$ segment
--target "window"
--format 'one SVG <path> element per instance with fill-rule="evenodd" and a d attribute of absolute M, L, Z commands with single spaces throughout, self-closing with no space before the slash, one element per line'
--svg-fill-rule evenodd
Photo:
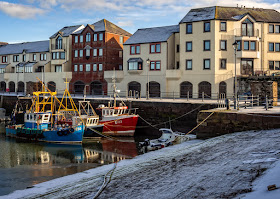
<path fill-rule="evenodd" d="M 91 40 L 91 35 L 92 34 L 88 33 L 86 35 L 86 42 L 90 42 Z"/>
<path fill-rule="evenodd" d="M 55 72 L 62 72 L 62 66 L 61 65 L 57 65 L 56 67 L 55 65 Z"/>
<path fill-rule="evenodd" d="M 81 58 L 82 56 L 83 58 L 83 50 L 80 50 L 79 54 Z"/>
<path fill-rule="evenodd" d="M 192 24 L 186 24 L 186 34 L 192 34 Z"/>
<path fill-rule="evenodd" d="M 226 69 L 226 65 L 227 61 L 226 59 L 220 59 L 220 69 Z"/>
<path fill-rule="evenodd" d="M 52 54 L 52 58 L 53 60 L 58 59 L 65 59 L 65 52 L 53 52 Z"/>
<path fill-rule="evenodd" d="M 103 69 L 103 65 L 101 64 L 99 64 L 99 71 L 102 71 Z"/>
<path fill-rule="evenodd" d="M 13 58 L 13 62 L 19 62 L 19 55 L 14 55 Z"/>
<path fill-rule="evenodd" d="M 192 51 L 192 42 L 186 42 L 186 52 L 188 52 Z"/>
<path fill-rule="evenodd" d="M 180 62 L 178 60 L 176 63 L 176 69 L 179 69 L 180 67 Z"/>
<path fill-rule="evenodd" d="M 244 41 L 244 50 L 249 50 L 249 41 Z"/>
<path fill-rule="evenodd" d="M 83 35 L 80 35 L 80 43 L 84 42 L 83 41 Z"/>
<path fill-rule="evenodd" d="M 123 36 L 120 36 L 119 41 L 120 44 L 123 44 Z"/>
<path fill-rule="evenodd" d="M 65 52 L 60 52 L 60 59 L 65 59 Z"/>
<path fill-rule="evenodd" d="M 192 60 L 186 60 L 186 70 L 192 70 Z"/>
<path fill-rule="evenodd" d="M 82 72 L 83 70 L 83 65 L 79 65 L 79 71 Z"/>
<path fill-rule="evenodd" d="M 93 49 L 93 56 L 97 56 L 97 49 Z"/>
<path fill-rule="evenodd" d="M 151 61 L 150 64 L 150 70 L 160 70 L 161 63 L 159 62 L 161 61 Z"/>
<path fill-rule="evenodd" d="M 242 27 L 241 25 L 242 29 L 242 36 L 254 36 L 253 31 L 253 24 L 248 18 L 246 19 L 242 22 Z"/>
<path fill-rule="evenodd" d="M 225 40 L 221 40 L 220 43 L 220 50 L 227 50 L 227 41 Z"/>
<path fill-rule="evenodd" d="M 97 64 L 93 64 L 93 71 L 97 71 Z"/>
<path fill-rule="evenodd" d="M 272 70 L 280 70 L 280 61 L 269 61 L 269 69 Z"/>
<path fill-rule="evenodd" d="M 78 43 L 78 36 L 75 36 L 75 41 L 73 42 Z"/>
<path fill-rule="evenodd" d="M 75 50 L 74 53 L 74 57 L 78 57 L 78 50 Z"/>
<path fill-rule="evenodd" d="M 280 25 L 275 25 L 275 33 L 280 33 Z"/>
<path fill-rule="evenodd" d="M 90 55 L 90 49 L 86 49 L 86 56 L 89 57 Z"/>
<path fill-rule="evenodd" d="M 204 59 L 204 62 L 203 69 L 208 70 L 210 69 L 210 59 Z"/>
<path fill-rule="evenodd" d="M 237 51 L 241 51 L 242 47 L 242 42 L 241 41 L 237 41 Z"/>
<path fill-rule="evenodd" d="M 176 46 L 177 52 L 178 54 L 180 51 L 180 45 L 178 45 Z"/>
<path fill-rule="evenodd" d="M 119 65 L 119 70 L 123 70 L 123 66 L 121 65 Z"/>
<path fill-rule="evenodd" d="M 204 22 L 204 32 L 210 32 L 210 22 Z"/>
<path fill-rule="evenodd" d="M 103 56 L 103 49 L 99 49 L 99 56 Z"/>
<path fill-rule="evenodd" d="M 62 38 L 59 36 L 56 40 L 56 49 L 62 49 Z"/>
<path fill-rule="evenodd" d="M 33 61 L 36 61 L 36 54 L 33 54 Z"/>
<path fill-rule="evenodd" d="M 43 60 L 47 60 L 47 54 L 43 54 Z"/>
<path fill-rule="evenodd" d="M 26 62 L 26 55 L 22 55 L 23 59 L 22 57 L 23 62 Z"/>
<path fill-rule="evenodd" d="M 269 33 L 274 33 L 274 25 L 273 24 L 269 24 Z"/>
<path fill-rule="evenodd" d="M 210 51 L 210 40 L 204 40 L 204 51 Z"/>
<path fill-rule="evenodd" d="M 31 66 L 25 65 L 24 70 L 25 73 L 32 73 L 33 71 L 33 67 Z"/>
<path fill-rule="evenodd" d="M 255 41 L 251 41 L 250 44 L 250 50 L 255 51 L 256 49 L 256 42 Z"/>
<path fill-rule="evenodd" d="M 103 33 L 100 33 L 99 36 L 99 41 L 103 41 Z"/>
<path fill-rule="evenodd" d="M 2 56 L 2 63 L 7 63 L 7 56 Z"/>
<path fill-rule="evenodd" d="M 269 50 L 270 52 L 274 52 L 274 43 L 269 43 Z"/>
<path fill-rule="evenodd" d="M 74 65 L 74 71 L 77 72 L 78 70 L 78 65 Z"/>
<path fill-rule="evenodd" d="M 52 53 L 52 59 L 55 60 L 56 58 L 56 52 Z"/>
<path fill-rule="evenodd" d="M 280 43 L 275 43 L 275 52 L 280 52 Z"/>
<path fill-rule="evenodd" d="M 160 53 L 161 51 L 161 44 L 150 44 L 150 53 Z"/>
<path fill-rule="evenodd" d="M 90 70 L 90 64 L 86 64 L 86 71 L 89 72 Z"/>
<path fill-rule="evenodd" d="M 97 34 L 94 34 L 94 36 L 93 41 L 97 41 Z"/>
<path fill-rule="evenodd" d="M 132 61 L 128 61 L 128 70 L 142 70 L 142 62 Z"/>
<path fill-rule="evenodd" d="M 0 68 L 0 74 L 1 74 L 5 73 L 5 68 Z"/>
<path fill-rule="evenodd" d="M 131 46 L 130 47 L 130 52 L 131 56 L 133 54 L 140 54 L 140 45 L 133 45 Z"/>
<path fill-rule="evenodd" d="M 220 22 L 220 31 L 227 31 L 227 23 L 225 22 Z"/>

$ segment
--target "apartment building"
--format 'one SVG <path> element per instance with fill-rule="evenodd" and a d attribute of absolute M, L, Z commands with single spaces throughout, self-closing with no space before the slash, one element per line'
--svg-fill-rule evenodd
<path fill-rule="evenodd" d="M 88 94 L 99 95 L 107 94 L 107 82 L 112 82 L 113 70 L 122 71 L 123 57 L 122 58 L 123 44 L 131 35 L 131 34 L 105 19 L 103 19 L 95 23 L 89 24 L 84 28 L 72 34 L 72 75 L 71 86 L 70 88 L 73 93 L 83 93 L 85 87 Z M 105 71 L 109 71 L 106 77 L 104 75 Z"/>
<path fill-rule="evenodd" d="M 38 89 L 38 84 L 34 83 L 38 82 L 37 77 L 42 79 L 42 74 L 43 69 L 47 66 L 50 61 L 49 45 L 49 41 L 39 41 L 35 42 L 29 42 L 13 44 L 9 44 L 0 46 L 0 91 L 19 92 L 31 92 Z"/>
<path fill-rule="evenodd" d="M 174 74 L 169 73 L 168 69 L 174 69 L 178 68 L 179 54 L 175 48 L 179 43 L 179 25 L 172 26 L 168 26 L 142 29 L 137 30 L 125 43 L 124 45 L 123 68 L 124 66 L 123 74 L 116 74 L 119 89 L 123 91 L 128 91 L 132 95 L 136 93 L 142 96 L 146 96 L 147 88 L 149 84 L 149 92 L 151 97 L 159 97 L 163 91 L 165 93 L 169 85 L 168 81 L 173 78 Z M 123 78 L 119 78 L 123 76 Z"/>
<path fill-rule="evenodd" d="M 65 81 L 69 82 L 72 78 L 72 72 L 71 68 L 72 64 L 72 34 L 81 30 L 86 26 L 82 25 L 77 25 L 75 26 L 68 26 L 64 27 L 58 31 L 50 37 L 49 47 L 51 56 L 50 65 L 49 67 L 45 69 L 45 75 L 49 77 L 46 81 L 51 90 L 61 92 L 63 92 L 65 88 Z"/>
<path fill-rule="evenodd" d="M 144 42 L 139 39 L 132 43 L 133 38 L 137 38 L 142 29 L 138 30 L 124 45 L 124 65 L 128 65 L 132 58 L 137 58 L 143 65 L 144 70 L 149 63 L 149 70 L 146 76 L 151 81 L 157 82 L 150 84 L 149 91 L 150 95 L 155 96 L 170 96 L 175 95 L 181 97 L 203 97 L 216 98 L 219 94 L 223 93 L 228 96 L 233 95 L 233 89 L 235 73 L 235 60 L 236 62 L 236 75 L 238 79 L 237 89 L 241 93 L 245 91 L 244 85 L 239 82 L 245 79 L 249 79 L 253 77 L 268 77 L 272 75 L 277 76 L 279 69 L 279 59 L 277 58 L 280 52 L 280 39 L 279 35 L 280 27 L 280 13 L 275 10 L 254 8 L 212 6 L 214 7 L 191 9 L 179 23 L 179 33 L 174 32 L 174 42 L 171 43 L 166 40 L 168 53 L 164 54 L 162 58 L 158 57 L 151 57 L 151 51 L 152 43 L 157 43 L 157 39 L 148 42 L 146 49 Z M 148 81 L 143 81 L 145 74 L 141 69 L 137 69 L 135 75 L 130 68 L 124 67 L 125 79 L 119 83 L 119 87 L 125 90 L 136 90 L 138 93 L 140 86 L 142 95 L 148 91 L 146 86 Z M 155 75 L 156 71 L 152 70 L 158 58 L 161 62 L 160 72 Z M 155 29 L 153 34 L 160 38 L 165 32 L 160 31 L 163 26 Z M 131 86 L 130 80 L 138 80 L 138 76 L 142 81 L 134 82 L 136 86 Z M 154 90 L 160 90 L 161 94 L 157 95 L 153 94 Z M 148 31 L 143 37 L 149 39 L 150 35 Z M 232 44 L 236 42 L 237 46 L 235 51 Z M 138 49 L 138 54 L 132 54 L 137 47 Z M 151 62 L 145 63 L 148 56 Z M 162 55 L 162 49 L 158 55 Z M 162 59 L 166 58 L 166 64 Z M 161 43 L 161 48 L 165 49 Z M 170 58 L 171 54 L 174 58 Z"/>

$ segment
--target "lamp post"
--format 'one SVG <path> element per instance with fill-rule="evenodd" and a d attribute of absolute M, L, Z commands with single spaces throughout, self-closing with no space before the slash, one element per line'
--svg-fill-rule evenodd
<path fill-rule="evenodd" d="M 146 61 L 147 65 L 147 93 L 146 98 L 148 101 L 149 97 L 149 72 L 150 62 L 149 57 Z"/>
<path fill-rule="evenodd" d="M 234 53 L 235 59 L 234 57 L 235 61 L 235 67 L 234 82 L 234 88 L 233 86 L 234 92 L 234 109 L 237 109 L 237 75 L 236 77 L 237 72 L 235 71 L 237 71 L 236 64 L 236 53 L 238 45 L 239 44 L 235 41 L 232 45 L 233 45 Z"/>

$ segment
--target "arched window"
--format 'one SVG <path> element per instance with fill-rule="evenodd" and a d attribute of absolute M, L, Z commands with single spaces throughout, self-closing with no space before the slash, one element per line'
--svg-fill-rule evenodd
<path fill-rule="evenodd" d="M 204 98 L 211 98 L 211 84 L 209 82 L 205 81 L 201 82 L 200 82 L 198 86 L 199 88 L 199 98 L 202 98 L 202 94 L 204 93 Z"/>
<path fill-rule="evenodd" d="M 227 90 L 227 86 L 226 82 L 223 81 L 219 83 L 219 96 L 221 97 L 225 97 L 226 99 Z"/>
<path fill-rule="evenodd" d="M 12 81 L 10 81 L 9 84 L 9 91 L 11 92 L 15 92 L 15 83 Z"/>
<path fill-rule="evenodd" d="M 102 83 L 99 81 L 95 81 L 91 83 L 90 86 L 90 93 L 93 95 L 101 95 L 103 94 Z"/>
<path fill-rule="evenodd" d="M 133 81 L 128 84 L 128 89 L 129 95 L 130 95 L 134 96 L 134 92 L 135 94 L 138 93 L 138 96 L 141 92 L 141 84 L 139 82 Z"/>
<path fill-rule="evenodd" d="M 82 81 L 78 81 L 74 83 L 74 93 L 77 94 L 83 94 L 85 85 Z"/>
<path fill-rule="evenodd" d="M 152 81 L 153 82 L 149 82 L 149 97 L 160 97 L 161 95 L 160 88 L 160 84 L 158 82 Z M 147 89 L 147 86 L 146 87 Z"/>
<path fill-rule="evenodd" d="M 21 81 L 19 82 L 18 83 L 18 91 L 16 92 L 24 92 L 25 88 L 25 86 L 23 82 Z"/>
<path fill-rule="evenodd" d="M 1 81 L 0 86 L 0 91 L 6 91 L 6 83 L 3 81 Z"/>
<path fill-rule="evenodd" d="M 48 86 L 47 84 L 49 90 L 53 92 L 57 91 L 56 90 L 56 83 L 52 81 L 48 82 Z"/>
<path fill-rule="evenodd" d="M 90 42 L 91 40 L 91 35 L 92 34 L 88 33 L 86 35 L 86 42 Z"/>
<path fill-rule="evenodd" d="M 62 38 L 59 36 L 56 40 L 56 49 L 62 49 Z"/>
<path fill-rule="evenodd" d="M 192 83 L 191 83 L 187 81 L 183 82 L 180 84 L 180 97 L 183 98 L 188 98 L 186 97 L 192 98 L 193 92 L 193 87 Z"/>

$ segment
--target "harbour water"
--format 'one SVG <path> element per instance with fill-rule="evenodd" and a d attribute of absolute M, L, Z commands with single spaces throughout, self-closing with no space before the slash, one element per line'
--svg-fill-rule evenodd
<path fill-rule="evenodd" d="M 0 196 L 8 194 L 14 191 L 31 187 L 36 184 L 56 178 L 72 174 L 125 159 L 130 159 L 138 155 L 137 144 L 134 138 L 125 138 L 117 141 L 106 139 L 94 139 L 86 140 L 82 143 L 84 144 L 76 145 L 52 144 L 39 142 L 35 143 L 5 137 L 5 130 L 4 125 L 0 125 L 0 175 L 1 179 L 0 184 Z"/>

